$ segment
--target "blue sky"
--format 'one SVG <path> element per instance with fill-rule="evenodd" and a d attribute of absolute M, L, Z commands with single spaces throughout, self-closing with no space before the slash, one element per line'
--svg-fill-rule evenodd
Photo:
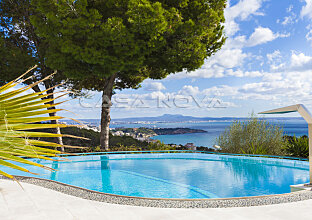
<path fill-rule="evenodd" d="M 138 90 L 129 90 L 117 91 L 113 98 L 112 118 L 118 118 L 148 116 L 158 116 L 164 114 L 178 114 L 207 117 L 222 117 L 227 116 L 242 117 L 247 116 L 252 112 L 257 112 L 287 105 L 303 103 L 312 111 L 312 0 L 230 0 L 225 11 L 225 31 L 228 38 L 224 47 L 213 56 L 207 59 L 202 68 L 190 73 L 183 72 L 171 75 L 167 78 L 162 80 L 146 80 Z M 77 118 L 100 118 L 100 93 L 90 93 L 92 99 L 74 100 L 62 106 L 74 112 Z M 287 116 L 297 116 L 295 113 Z"/>

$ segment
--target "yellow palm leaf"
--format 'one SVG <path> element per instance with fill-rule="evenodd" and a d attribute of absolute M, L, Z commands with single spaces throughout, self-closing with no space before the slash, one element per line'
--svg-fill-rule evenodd
<path fill-rule="evenodd" d="M 34 166 L 53 171 L 53 169 L 51 168 L 24 158 L 22 157 L 35 158 L 47 160 L 55 160 L 50 157 L 58 157 L 57 161 L 62 159 L 56 155 L 62 154 L 60 151 L 51 149 L 44 147 L 83 148 L 81 147 L 62 145 L 55 143 L 33 139 L 40 137 L 64 137 L 81 138 L 76 136 L 32 131 L 34 129 L 62 128 L 70 126 L 63 124 L 56 123 L 58 124 L 38 123 L 43 121 L 58 120 L 64 118 L 60 116 L 45 116 L 46 114 L 59 112 L 63 109 L 50 109 L 51 107 L 55 107 L 62 103 L 50 103 L 66 94 L 67 92 L 60 96 L 55 98 L 51 98 L 51 91 L 48 89 L 41 92 L 30 93 L 25 95 L 24 92 L 28 92 L 35 86 L 53 76 L 53 74 L 44 79 L 27 86 L 13 90 L 12 89 L 24 82 L 22 78 L 35 67 L 33 67 L 20 77 L 0 87 L 0 174 L 9 178 L 14 178 L 13 176 L 1 170 L 1 166 L 7 167 L 30 173 L 30 171 L 20 166 L 10 162 L 11 161 Z M 59 92 L 53 93 L 54 95 Z"/>

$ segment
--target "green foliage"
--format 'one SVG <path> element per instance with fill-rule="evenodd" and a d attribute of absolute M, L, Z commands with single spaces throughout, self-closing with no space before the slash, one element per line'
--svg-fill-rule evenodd
<path fill-rule="evenodd" d="M 217 144 L 222 147 L 222 152 L 233 153 L 261 154 L 276 155 L 281 155 L 283 150 L 284 145 L 283 138 L 283 129 L 276 125 L 270 123 L 265 120 L 262 120 L 252 115 L 248 120 L 244 121 L 237 121 L 235 122 L 221 134 L 217 140 Z"/>
<path fill-rule="evenodd" d="M 135 146 L 140 148 L 144 148 L 149 144 L 146 142 L 142 142 L 129 136 L 114 136 L 110 135 L 110 143 L 109 141 L 110 147 L 119 146 L 121 145 L 129 147 L 130 146 Z"/>
<path fill-rule="evenodd" d="M 205 147 L 201 146 L 196 148 L 198 149 L 196 150 L 201 151 L 216 152 L 217 150 L 213 148 Z M 182 149 L 180 150 L 188 150 L 186 148 L 182 147 L 181 146 Z"/>
<path fill-rule="evenodd" d="M 110 0 L 104 1 L 82 0 L 63 0 L 59 1 L 49 0 L 32 0 L 32 5 L 36 11 L 31 18 L 32 23 L 36 28 L 37 34 L 44 39 L 48 46 L 46 52 L 46 63 L 49 67 L 63 71 L 70 78 L 79 79 L 82 88 L 102 90 L 105 85 L 105 78 L 116 74 L 115 88 L 137 88 L 138 84 L 147 78 L 160 79 L 165 77 L 169 74 L 186 70 L 191 71 L 201 67 L 207 57 L 219 50 L 224 43 L 223 31 L 225 0 L 204 0 L 184 1 L 161 0 L 157 1 L 149 0 Z"/>
<path fill-rule="evenodd" d="M 30 29 L 28 21 L 24 15 L 29 14 L 30 2 L 28 1 L 18 1 L 20 7 L 17 6 L 17 1 L 3 0 L 0 3 L 0 77 L 0 82 L 2 85 L 6 83 L 19 77 L 21 73 L 25 72 L 30 66 L 33 66 L 37 63 L 33 56 L 34 50 L 34 44 L 29 37 L 29 35 L 25 31 Z M 34 80 L 30 82 L 34 82 Z"/>
<path fill-rule="evenodd" d="M 35 33 L 35 29 L 31 23 L 30 18 L 34 13 L 33 7 L 31 5 L 31 0 L 22 0 L 18 1 L 2 0 L 0 2 L 0 73 L 1 83 L 3 84 L 17 78 L 21 73 L 26 71 L 31 66 L 38 65 L 38 67 L 32 71 L 35 73 L 34 77 L 23 83 L 30 84 L 44 78 L 52 73 L 53 69 L 48 68 L 45 64 L 45 53 L 47 46 L 39 36 Z M 46 82 L 50 83 L 62 76 L 59 72 L 58 76 L 50 77 Z M 57 83 L 61 81 L 58 79 Z"/>
<path fill-rule="evenodd" d="M 77 127 L 69 127 L 65 128 L 62 128 L 61 131 L 63 133 L 69 134 L 86 138 L 86 140 L 80 140 L 69 138 L 63 138 L 63 141 L 65 145 L 83 146 L 86 147 L 94 148 L 94 147 L 99 145 L 100 139 L 98 132 L 96 132 L 92 130 L 85 129 L 81 129 Z"/>
<path fill-rule="evenodd" d="M 158 141 L 154 143 L 154 142 L 149 143 L 146 149 L 147 150 L 176 150 L 176 148 L 174 147 L 170 147 L 172 146 L 167 145 L 162 142 L 158 140 Z"/>
<path fill-rule="evenodd" d="M 100 146 L 98 146 L 94 148 L 94 152 L 102 152 L 102 148 L 101 150 Z"/>
<path fill-rule="evenodd" d="M 0 85 L 2 85 L 13 80 L 18 77 L 30 67 L 36 65 L 38 67 L 32 70 L 33 76 L 22 83 L 29 85 L 50 75 L 55 70 L 59 70 L 58 66 L 51 68 L 46 64 L 46 53 L 49 46 L 41 36 L 34 30 L 36 29 L 30 21 L 31 16 L 35 16 L 36 12 L 31 4 L 31 0 L 1 0 L 0 3 Z M 63 75 L 61 70 L 58 73 L 43 82 L 43 86 L 51 92 L 55 89 L 49 89 L 63 82 L 62 87 L 68 88 L 70 89 L 74 87 L 74 81 L 67 81 L 67 76 Z M 80 91 L 75 90 L 77 96 L 86 95 Z M 41 90 L 39 86 L 36 86 L 32 89 L 37 92 Z M 53 97 L 52 93 L 50 97 Z"/>
<path fill-rule="evenodd" d="M 146 146 L 145 144 L 140 146 L 141 145 L 131 145 L 127 144 L 127 145 L 122 144 L 118 144 L 110 147 L 110 150 L 113 151 L 144 151 L 161 150 L 176 150 L 176 148 L 165 144 L 159 141 L 156 142 L 146 143 Z"/>
<path fill-rule="evenodd" d="M 72 88 L 78 91 L 85 89 L 103 91 L 101 122 L 101 147 L 108 150 L 108 135 L 110 102 L 114 89 L 138 88 L 143 80 L 147 78 L 156 79 L 161 79 L 172 73 L 180 72 L 184 70 L 192 71 L 202 66 L 205 59 L 220 49 L 226 40 L 223 35 L 224 11 L 226 0 L 201 0 L 183 1 L 162 0 L 158 1 L 152 0 L 108 0 L 104 1 L 84 0 L 32 0 L 31 4 L 34 9 L 30 22 L 35 26 L 36 32 L 47 46 L 45 52 L 46 57 L 45 64 L 50 68 L 60 70 L 68 77 L 73 84 Z"/>
<path fill-rule="evenodd" d="M 253 143 L 251 143 L 251 144 L 247 150 L 248 151 L 244 151 L 244 149 L 241 149 L 243 154 L 247 154 L 262 155 L 266 155 L 268 154 L 268 150 L 264 147 L 262 146 L 264 145 L 256 145 Z"/>
<path fill-rule="evenodd" d="M 0 28 L 0 85 L 3 85 L 8 82 L 17 78 L 20 74 L 21 73 L 26 71 L 28 67 L 33 66 L 35 65 L 35 61 L 31 54 L 30 48 L 29 48 L 25 45 L 19 46 L 16 44 L 12 38 L 5 37 L 5 35 L 3 31 L 2 33 Z"/>
<path fill-rule="evenodd" d="M 284 138 L 286 143 L 284 149 L 287 155 L 297 157 L 308 158 L 309 154 L 309 138 L 306 136 L 299 137 L 293 136 L 294 137 L 289 136 L 285 136 Z"/>
<path fill-rule="evenodd" d="M 135 146 L 135 145 L 126 146 L 122 144 L 117 145 L 119 146 L 114 146 L 110 147 L 110 150 L 113 151 L 140 151 L 144 150 L 143 148 Z"/>

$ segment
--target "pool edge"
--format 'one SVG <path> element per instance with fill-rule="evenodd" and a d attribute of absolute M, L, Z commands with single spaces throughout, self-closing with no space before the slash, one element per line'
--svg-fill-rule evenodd
<path fill-rule="evenodd" d="M 177 199 L 171 198 L 167 199 L 163 198 L 152 198 L 136 197 L 103 193 L 59 182 L 51 180 L 34 177 L 16 176 L 14 177 L 19 181 L 32 184 L 73 196 L 89 200 L 114 204 L 149 207 L 166 208 L 219 208 L 242 207 L 258 206 L 278 204 L 302 201 L 312 199 L 312 191 L 308 191 L 306 190 L 282 194 L 246 197 L 225 198 L 205 199 Z M 9 179 L 4 177 L 0 177 L 0 179 Z"/>

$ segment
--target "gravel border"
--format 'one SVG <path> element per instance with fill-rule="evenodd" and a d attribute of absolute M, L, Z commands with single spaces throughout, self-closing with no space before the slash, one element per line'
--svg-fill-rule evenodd
<path fill-rule="evenodd" d="M 86 189 L 84 188 L 74 186 L 51 180 L 32 177 L 15 176 L 16 179 L 22 182 L 33 184 L 69 195 L 85 199 L 90 200 L 115 204 L 147 207 L 168 208 L 218 208 L 241 207 L 259 206 L 295 202 L 312 199 L 312 191 L 305 190 L 284 194 L 260 196 L 248 197 L 232 198 L 210 199 L 163 199 L 145 198 L 125 196 L 109 194 Z"/>

